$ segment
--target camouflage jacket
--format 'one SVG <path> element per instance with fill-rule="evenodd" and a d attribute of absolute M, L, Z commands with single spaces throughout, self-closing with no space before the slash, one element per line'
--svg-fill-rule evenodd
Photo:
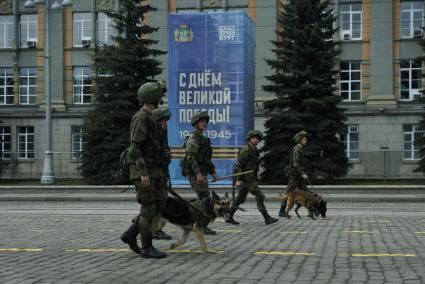
<path fill-rule="evenodd" d="M 142 176 L 148 176 L 151 178 L 161 178 L 165 176 L 163 170 L 162 157 L 164 149 L 163 143 L 161 143 L 161 134 L 158 126 L 151 117 L 151 113 L 143 109 L 141 109 L 133 116 L 130 128 L 130 146 L 128 154 L 128 158 L 130 171 L 130 179 L 138 179 Z"/>
<path fill-rule="evenodd" d="M 305 174 L 305 162 L 303 145 L 299 143 L 293 147 L 291 154 L 289 168 L 289 176 L 292 177 L 300 177 Z"/>
<path fill-rule="evenodd" d="M 235 166 L 235 173 L 243 172 L 253 170 L 253 172 L 242 176 L 238 176 L 236 179 L 245 182 L 252 182 L 257 180 L 257 175 L 259 167 L 260 162 L 258 149 L 249 143 L 243 147 L 239 152 Z"/>
<path fill-rule="evenodd" d="M 163 151 L 161 155 L 161 161 L 163 166 L 164 172 L 168 177 L 169 169 L 168 167 L 171 162 L 171 150 L 169 146 L 168 141 L 167 130 L 165 130 L 161 129 L 160 134 L 161 144 L 162 142 L 163 147 Z"/>
<path fill-rule="evenodd" d="M 186 164 L 186 173 L 189 175 L 196 175 L 199 171 L 202 175 L 211 174 L 215 174 L 215 167 L 211 160 L 212 158 L 212 149 L 210 139 L 197 131 L 193 131 L 189 137 L 186 142 L 185 152 Z"/>

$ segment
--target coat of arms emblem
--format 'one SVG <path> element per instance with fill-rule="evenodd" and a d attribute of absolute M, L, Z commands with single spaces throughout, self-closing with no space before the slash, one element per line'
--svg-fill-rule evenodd
<path fill-rule="evenodd" d="M 174 33 L 174 37 L 176 42 L 191 42 L 193 39 L 193 33 L 192 29 L 187 26 L 186 24 L 182 24 L 179 28 L 176 29 Z"/>

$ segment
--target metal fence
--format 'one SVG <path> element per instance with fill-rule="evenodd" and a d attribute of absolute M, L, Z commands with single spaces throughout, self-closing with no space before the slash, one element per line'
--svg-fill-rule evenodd
<path fill-rule="evenodd" d="M 43 172 L 44 156 L 44 152 L 35 152 L 33 153 L 27 153 L 27 156 L 17 153 L 7 153 L 6 158 L 0 159 L 0 178 L 10 178 L 25 179 L 40 178 Z M 80 170 L 81 160 L 79 153 L 65 152 L 53 152 L 53 168 L 56 178 L 82 178 Z"/>
<path fill-rule="evenodd" d="M 404 151 L 393 151 L 386 150 L 382 151 L 356 152 L 351 152 L 350 156 L 356 159 L 350 159 L 351 167 L 347 177 L 358 178 L 419 178 L 424 177 L 423 173 L 416 173 L 412 171 L 418 167 L 418 156 Z M 43 171 L 44 152 L 36 152 L 29 158 L 20 158 L 18 153 L 10 153 L 7 158 L 0 159 L 0 168 L 1 178 L 15 178 L 19 179 L 40 178 Z M 53 165 L 54 173 L 57 178 L 82 178 L 80 169 L 81 159 L 77 153 L 65 152 L 53 152 Z"/>

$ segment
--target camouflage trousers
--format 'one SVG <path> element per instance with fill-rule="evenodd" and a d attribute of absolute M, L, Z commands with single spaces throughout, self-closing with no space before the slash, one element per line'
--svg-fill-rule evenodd
<path fill-rule="evenodd" d="M 288 184 L 286 190 L 286 194 L 291 192 L 297 189 L 306 191 L 307 189 L 307 184 L 305 180 L 301 177 L 293 176 L 289 178 Z M 282 201 L 281 203 L 281 207 L 286 207 L 286 201 Z"/>
<path fill-rule="evenodd" d="M 161 214 L 165 207 L 166 198 L 167 198 L 165 191 L 163 180 L 158 178 L 159 179 L 150 179 L 150 186 L 142 186 L 141 181 L 139 180 L 135 180 L 135 184 L 137 193 L 136 197 L 139 204 L 141 204 L 140 213 L 140 217 L 138 223 L 139 233 L 143 236 L 150 232 L 152 233 L 156 232 L 163 223 Z"/>
<path fill-rule="evenodd" d="M 203 176 L 204 178 L 204 183 L 200 184 L 197 183 L 197 179 L 196 175 L 189 175 L 187 177 L 190 183 L 192 189 L 196 192 L 198 199 L 203 200 L 201 199 L 207 198 L 211 199 L 211 193 L 210 193 L 208 184 L 207 175 Z"/>
<path fill-rule="evenodd" d="M 257 207 L 259 211 L 266 210 L 264 203 L 265 197 L 264 193 L 259 189 L 257 181 L 252 181 L 254 182 L 244 182 L 242 183 L 235 200 L 235 205 L 238 206 L 244 203 L 246 200 L 248 193 L 248 192 L 255 196 Z"/>

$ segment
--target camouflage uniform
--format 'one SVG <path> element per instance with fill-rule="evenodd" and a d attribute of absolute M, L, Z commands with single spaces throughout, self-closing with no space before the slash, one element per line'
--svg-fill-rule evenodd
<path fill-rule="evenodd" d="M 251 173 L 236 177 L 237 180 L 242 182 L 236 198 L 230 209 L 229 215 L 225 219 L 227 223 L 240 224 L 233 219 L 233 216 L 239 205 L 243 204 L 246 200 L 248 192 L 254 195 L 256 200 L 258 210 L 260 211 L 264 218 L 266 224 L 270 224 L 279 221 L 273 218 L 268 215 L 266 208 L 264 204 L 265 196 L 263 192 L 259 188 L 257 179 L 257 175 L 259 168 L 260 161 L 259 157 L 259 153 L 256 147 L 250 143 L 247 143 L 241 150 L 238 155 L 236 164 L 235 165 L 235 173 L 250 171 L 254 171 Z M 258 137 L 261 142 L 263 136 L 261 132 L 256 130 L 253 130 L 248 133 L 246 140 L 249 141 L 253 137 Z"/>
<path fill-rule="evenodd" d="M 152 113 L 153 120 L 157 122 L 160 130 L 160 141 L 163 146 L 163 150 L 161 154 L 161 160 L 163 171 L 165 175 L 163 182 L 164 195 L 168 196 L 167 188 L 171 185 L 169 170 L 169 165 L 171 162 L 171 151 L 168 143 L 167 128 L 162 128 L 161 124 L 161 120 L 167 120 L 167 121 L 171 118 L 171 114 L 169 109 L 163 109 L 157 108 Z M 162 217 L 159 226 L 160 229 L 154 233 L 154 239 L 162 239 L 169 240 L 173 238 L 162 230 L 166 224 L 166 220 Z"/>
<path fill-rule="evenodd" d="M 215 174 L 215 167 L 211 161 L 212 154 L 212 150 L 209 139 L 197 131 L 193 131 L 187 141 L 185 150 L 185 154 L 187 158 L 187 177 L 192 187 L 196 193 L 199 199 L 210 198 L 210 194 L 208 186 L 207 174 Z M 197 184 L 197 173 L 200 172 L 204 178 L 205 182 L 202 184 Z"/>
<path fill-rule="evenodd" d="M 152 233 L 157 229 L 165 203 L 166 198 L 164 186 L 164 182 L 165 175 L 161 158 L 164 148 L 161 142 L 161 132 L 156 121 L 152 118 L 152 114 L 146 108 L 142 108 L 133 116 L 130 128 L 130 147 L 128 152 L 129 170 L 130 179 L 135 183 L 137 193 L 136 195 L 138 203 L 142 205 L 140 209 L 140 214 L 138 220 L 136 220 L 138 229 L 141 236 L 142 243 L 141 256 L 148 258 L 163 258 L 167 254 L 157 251 L 152 244 Z M 138 94 L 141 104 L 150 104 L 157 107 L 160 100 L 166 90 L 164 86 L 159 82 L 155 83 L 151 82 L 143 85 L 139 88 Z M 134 248 L 134 229 L 129 239 L 125 240 L 121 237 L 124 242 L 128 243 L 133 250 L 137 252 Z M 141 176 L 148 176 L 150 180 L 150 186 L 142 184 Z"/>
<path fill-rule="evenodd" d="M 288 173 L 289 179 L 288 184 L 286 189 L 286 193 L 292 192 L 296 189 L 303 190 L 307 190 L 307 185 L 306 180 L 301 176 L 306 175 L 305 169 L 304 146 L 300 143 L 301 139 L 308 136 L 307 132 L 301 131 L 294 136 L 294 140 L 297 144 L 292 148 L 289 164 Z M 279 216 L 283 216 L 286 206 L 286 201 L 282 201 L 281 206 L 279 213 Z"/>
<path fill-rule="evenodd" d="M 215 167 L 211 160 L 212 158 L 212 149 L 210 139 L 198 131 L 193 131 L 186 141 L 185 156 L 183 165 L 186 176 L 191 185 L 192 189 L 196 192 L 199 200 L 211 199 L 211 195 L 209 191 L 207 174 L 215 175 Z M 209 118 L 207 112 L 199 112 L 194 114 L 191 120 L 192 126 L 196 126 L 197 122 L 202 119 L 206 119 L 208 124 Z M 204 177 L 204 183 L 198 185 L 197 179 L 197 175 L 199 173 Z M 205 226 L 204 229 L 204 233 L 209 234 L 215 234 L 215 232 Z"/>

